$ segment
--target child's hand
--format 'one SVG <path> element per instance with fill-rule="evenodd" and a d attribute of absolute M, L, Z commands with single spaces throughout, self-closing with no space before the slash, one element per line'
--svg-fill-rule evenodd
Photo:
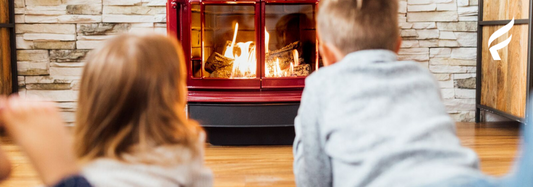
<path fill-rule="evenodd" d="M 79 171 L 71 146 L 70 139 L 57 109 L 53 103 L 37 99 L 24 99 L 17 96 L 13 96 L 8 99 L 4 98 L 0 98 L 0 123 L 2 123 L 7 131 L 12 137 L 22 148 L 27 154 L 46 185 L 53 185 L 69 175 L 75 174 Z"/>

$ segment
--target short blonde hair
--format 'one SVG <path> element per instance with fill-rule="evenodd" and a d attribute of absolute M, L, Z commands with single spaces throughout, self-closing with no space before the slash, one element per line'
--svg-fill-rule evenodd
<path fill-rule="evenodd" d="M 398 40 L 399 35 L 398 18 L 398 0 L 320 0 L 317 22 L 317 27 L 321 41 L 332 44 L 346 54 L 356 51 L 371 49 L 380 49 L 395 50 Z"/>
<path fill-rule="evenodd" d="M 182 50 L 180 46 L 175 39 L 170 39 L 165 36 L 155 34 L 143 35 L 123 34 L 112 39 L 88 54 L 80 85 L 80 91 L 76 115 L 75 138 L 75 152 L 78 158 L 83 162 L 103 157 L 123 160 L 123 154 L 134 155 L 133 150 L 151 151 L 156 147 L 161 147 L 173 145 L 180 145 L 195 154 L 199 152 L 198 139 L 201 129 L 196 122 L 187 120 L 185 110 L 187 90 L 186 85 L 186 73 Z"/>

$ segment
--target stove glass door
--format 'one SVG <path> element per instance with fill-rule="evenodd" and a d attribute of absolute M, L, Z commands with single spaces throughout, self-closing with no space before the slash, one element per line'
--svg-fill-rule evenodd
<path fill-rule="evenodd" d="M 265 11 L 265 56 L 264 77 L 304 77 L 309 75 L 316 68 L 317 58 L 316 32 L 315 25 L 315 4 L 266 4 Z"/>
<path fill-rule="evenodd" d="M 258 60 L 257 56 L 259 49 L 256 39 L 255 5 L 228 5 L 206 4 L 201 11 L 201 5 L 193 6 L 192 15 L 193 28 L 191 32 L 193 71 L 193 76 L 198 78 L 217 79 L 253 79 L 258 78 Z M 201 23 L 199 30 L 195 30 L 194 23 L 199 21 Z"/>

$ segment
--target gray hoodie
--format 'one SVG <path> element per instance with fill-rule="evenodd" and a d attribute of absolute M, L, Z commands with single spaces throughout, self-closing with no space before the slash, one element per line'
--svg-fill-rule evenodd
<path fill-rule="evenodd" d="M 459 140 L 456 136 L 454 123 L 447 113 L 441 101 L 439 88 L 430 72 L 415 62 L 407 61 L 398 61 L 395 53 L 385 50 L 366 50 L 348 54 L 342 61 L 321 69 L 308 77 L 295 123 L 296 137 L 294 144 L 294 172 L 298 186 L 307 187 L 325 187 L 329 186 L 344 187 L 375 186 L 420 186 L 438 183 L 457 176 L 482 177 L 478 169 L 478 157 L 472 150 L 462 147 Z"/>
<path fill-rule="evenodd" d="M 181 146 L 174 146 L 156 147 L 153 152 L 148 152 L 142 155 L 123 155 L 124 161 L 115 160 L 115 159 L 102 158 L 92 161 L 83 167 L 81 174 L 95 187 L 190 187 L 213 187 L 213 176 L 211 170 L 204 166 L 203 147 L 205 140 L 205 136 L 201 135 L 198 145 L 201 150 L 201 154 L 195 157 L 191 157 L 190 150 Z M 148 164 L 140 162 L 139 160 L 148 161 L 154 163 L 164 163 L 162 164 Z"/>

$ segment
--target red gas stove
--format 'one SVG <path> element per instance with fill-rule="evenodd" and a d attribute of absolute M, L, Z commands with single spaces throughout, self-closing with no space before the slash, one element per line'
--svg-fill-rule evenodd
<path fill-rule="evenodd" d="M 231 1 L 209 0 L 169 0 L 167 4 L 167 22 L 168 34 L 176 36 L 183 46 L 188 72 L 187 80 L 189 92 L 187 113 L 190 117 L 199 120 L 206 129 L 211 143 L 218 144 L 290 144 L 294 136 L 293 123 L 299 104 L 306 77 L 320 66 L 315 25 L 315 17 L 319 0 L 293 0 L 289 1 L 271 0 L 235 0 Z"/>

